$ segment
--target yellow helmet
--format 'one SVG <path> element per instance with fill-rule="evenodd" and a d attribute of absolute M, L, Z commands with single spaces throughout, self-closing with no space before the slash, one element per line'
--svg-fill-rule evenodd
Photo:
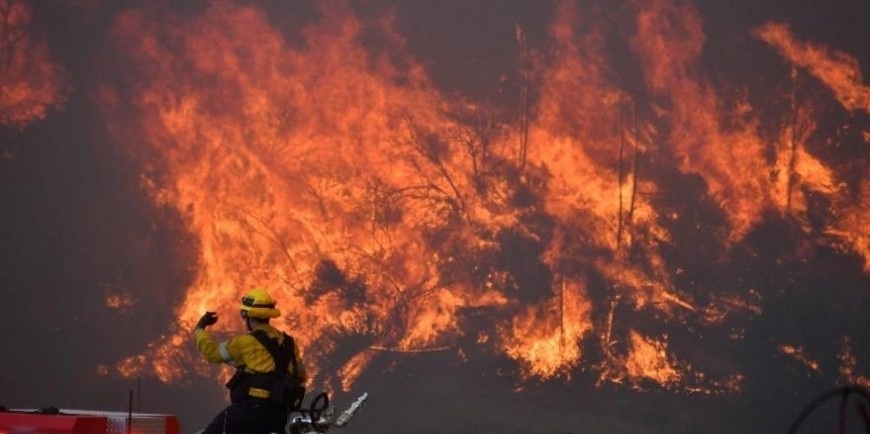
<path fill-rule="evenodd" d="M 275 308 L 276 302 L 264 289 L 259 288 L 255 288 L 243 297 L 240 307 L 242 311 L 246 312 L 246 316 L 253 318 L 274 318 L 280 316 L 281 312 Z"/>

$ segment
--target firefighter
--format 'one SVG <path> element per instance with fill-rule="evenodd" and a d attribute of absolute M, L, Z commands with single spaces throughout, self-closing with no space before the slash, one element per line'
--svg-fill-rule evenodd
<path fill-rule="evenodd" d="M 257 288 L 252 290 L 241 299 L 240 314 L 248 332 L 234 337 L 224 342 L 216 343 L 206 329 L 218 321 L 217 313 L 207 311 L 199 320 L 194 331 L 196 346 L 209 363 L 228 363 L 236 367 L 236 372 L 226 385 L 229 390 L 231 404 L 214 418 L 202 434 L 253 434 L 284 433 L 289 413 L 300 407 L 304 392 L 304 384 L 307 378 L 306 373 L 293 338 L 269 324 L 269 319 L 281 316 L 274 300 L 265 290 Z"/>

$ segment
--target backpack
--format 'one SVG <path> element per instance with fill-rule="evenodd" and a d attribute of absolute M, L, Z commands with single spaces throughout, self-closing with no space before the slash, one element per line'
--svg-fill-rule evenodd
<path fill-rule="evenodd" d="M 251 333 L 266 349 L 273 358 L 275 365 L 275 372 L 266 374 L 271 379 L 269 400 L 286 406 L 290 411 L 297 410 L 301 407 L 305 392 L 305 388 L 300 383 L 295 376 L 289 375 L 288 365 L 292 363 L 295 375 L 299 370 L 295 356 L 295 343 L 292 337 L 283 332 L 284 339 L 280 346 L 276 340 L 270 339 L 263 330 L 257 330 Z"/>

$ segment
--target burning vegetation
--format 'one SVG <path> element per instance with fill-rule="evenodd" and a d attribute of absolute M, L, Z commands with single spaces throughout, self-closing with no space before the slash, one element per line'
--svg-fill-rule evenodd
<path fill-rule="evenodd" d="M 14 126 L 21 127 L 44 118 L 49 110 L 61 108 L 64 102 L 65 75 L 62 68 L 56 64 L 52 58 L 48 45 L 32 25 L 32 10 L 27 2 L 15 0 L 0 0 L 0 72 L 0 126 Z"/>
<path fill-rule="evenodd" d="M 782 23 L 765 23 L 752 34 L 761 54 L 779 60 L 769 75 L 782 84 L 761 95 L 724 86 L 704 69 L 705 28 L 699 12 L 687 2 L 657 0 L 619 4 L 620 14 L 609 14 L 603 5 L 558 1 L 545 44 L 533 45 L 520 25 L 515 34 L 516 72 L 505 83 L 516 104 L 510 108 L 441 91 L 422 60 L 414 57 L 392 14 L 362 14 L 343 2 L 317 2 L 316 18 L 292 28 L 280 28 L 262 9 L 218 0 L 188 15 L 152 7 L 127 10 L 114 20 L 111 32 L 114 77 L 100 85 L 101 106 L 118 143 L 143 167 L 142 184 L 156 205 L 177 213 L 194 242 L 191 283 L 177 307 L 178 322 L 144 352 L 117 363 L 123 376 L 154 375 L 167 383 L 204 367 L 194 361 L 188 333 L 206 309 L 235 318 L 239 296 L 250 287 L 268 287 L 285 313 L 278 324 L 295 332 L 316 383 L 347 390 L 376 359 L 400 360 L 407 352 L 454 352 L 458 358 L 499 357 L 509 361 L 518 382 L 590 376 L 597 385 L 723 394 L 741 389 L 741 365 L 716 360 L 740 343 L 752 321 L 767 315 L 768 302 L 797 285 L 768 282 L 772 275 L 786 276 L 813 255 L 832 255 L 870 274 L 870 178 L 866 177 L 870 100 L 856 57 L 802 39 Z M 851 346 L 858 337 L 842 334 L 838 368 L 828 366 L 800 342 L 779 342 L 774 347 L 811 371 L 839 369 L 845 382 L 867 381 Z M 43 116 L 57 92 L 35 93 L 27 110 L 3 111 L 2 121 Z M 107 302 L 131 309 L 122 297 Z"/>
<path fill-rule="evenodd" d="M 568 377 L 589 370 L 602 382 L 719 393 L 740 388 L 740 372 L 706 372 L 669 343 L 669 333 L 689 343 L 711 328 L 737 324 L 762 314 L 763 296 L 745 281 L 716 286 L 685 281 L 682 261 L 696 249 L 713 249 L 726 266 L 745 250 L 746 237 L 767 220 L 779 221 L 814 242 L 869 261 L 867 181 L 860 173 L 856 185 L 810 149 L 816 137 L 812 108 L 790 93 L 792 112 L 776 134 L 764 135 L 750 101 L 727 104 L 697 65 L 705 41 L 700 17 L 690 5 L 658 1 L 633 6 L 636 20 L 627 39 L 646 88 L 639 95 L 620 88 L 608 62 L 606 32 L 574 4 L 562 2 L 552 24 L 550 50 L 536 53 L 523 46 L 522 28 L 517 31 L 523 99 L 519 119 L 482 104 L 441 94 L 395 30 L 391 15 L 365 20 L 337 2 L 321 7 L 319 19 L 287 38 L 257 9 L 216 2 L 194 18 L 159 19 L 147 11 L 130 11 L 117 19 L 114 34 L 129 71 L 122 83 L 104 86 L 105 111 L 123 113 L 135 134 L 120 138 L 147 167 L 144 181 L 156 203 L 177 210 L 197 242 L 195 278 L 178 310 L 181 321 L 148 357 L 133 357 L 118 365 L 127 376 L 152 371 L 168 382 L 195 367 L 170 363 L 187 351 L 188 326 L 207 308 L 235 314 L 233 301 L 244 288 L 263 285 L 273 290 L 288 313 L 286 326 L 298 331 L 318 380 L 348 388 L 374 358 L 419 351 L 468 351 L 476 343 L 516 361 L 522 379 Z M 845 111 L 869 111 L 856 59 L 795 40 L 783 24 L 769 23 L 755 33 L 779 52 L 792 69 L 788 81 L 809 75 L 828 87 Z M 839 138 L 866 143 L 866 130 Z M 697 195 L 673 200 L 688 183 Z M 806 364 L 811 359 L 801 351 L 784 351 Z"/>

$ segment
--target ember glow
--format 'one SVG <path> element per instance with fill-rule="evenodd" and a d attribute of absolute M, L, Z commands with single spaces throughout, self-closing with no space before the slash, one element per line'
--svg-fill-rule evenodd
<path fill-rule="evenodd" d="M 63 107 L 65 79 L 63 69 L 54 62 L 48 46 L 39 32 L 35 31 L 32 25 L 32 12 L 29 4 L 25 1 L 13 0 L 0 0 L 0 79 L 0 125 L 13 125 L 21 127 L 44 118 L 50 109 Z"/>
<path fill-rule="evenodd" d="M 741 368 L 697 360 L 698 349 L 744 338 L 741 329 L 764 312 L 765 295 L 728 267 L 749 250 L 746 239 L 767 222 L 786 222 L 809 241 L 803 255 L 824 247 L 862 260 L 870 273 L 870 200 L 866 167 L 836 167 L 829 151 L 820 154 L 815 102 L 792 94 L 774 95 L 792 109 L 771 135 L 752 99 L 722 92 L 701 66 L 706 31 L 698 11 L 688 3 L 659 0 L 625 4 L 633 19 L 618 32 L 596 9 L 558 1 L 546 49 L 526 46 L 523 28 L 516 30 L 517 62 L 520 114 L 439 90 L 423 61 L 414 57 L 390 12 L 373 18 L 339 2 L 320 2 L 318 19 L 296 29 L 278 29 L 259 8 L 217 1 L 193 15 L 134 8 L 117 17 L 112 28 L 113 55 L 122 76 L 100 87 L 102 108 L 118 141 L 143 168 L 142 184 L 157 205 L 178 214 L 197 243 L 192 283 L 177 307 L 177 321 L 145 351 L 118 362 L 117 369 L 125 376 L 153 375 L 168 383 L 201 369 L 189 341 L 190 328 L 206 309 L 220 312 L 217 332 L 236 330 L 237 301 L 247 289 L 260 286 L 272 291 L 285 315 L 277 324 L 296 333 L 316 384 L 347 390 L 377 359 L 400 360 L 409 353 L 447 351 L 465 359 L 476 346 L 511 361 L 518 386 L 532 380 L 565 380 L 591 374 L 598 385 L 706 393 L 728 393 L 741 389 Z M 847 112 L 867 111 L 867 90 L 854 57 L 797 41 L 785 25 L 769 22 L 754 34 L 788 65 L 778 80 L 801 80 L 829 90 Z M 725 283 L 695 282 L 703 266 L 690 260 L 698 251 L 712 251 L 708 256 L 730 277 Z M 631 54 L 639 86 L 627 86 L 610 50 L 615 43 Z M 796 341 L 778 347 L 813 371 L 819 368 Z M 858 141 L 866 155 L 869 135 L 841 125 L 841 140 Z M 849 377 L 862 362 L 849 353 L 841 359 Z"/>
<path fill-rule="evenodd" d="M 781 55 L 796 66 L 806 69 L 813 76 L 829 88 L 840 103 L 848 110 L 861 110 L 865 112 L 870 112 L 870 86 L 863 85 L 864 79 L 859 63 L 856 58 L 846 53 L 828 49 L 824 45 L 808 43 L 797 40 L 792 34 L 787 24 L 779 23 L 769 23 L 756 29 L 757 36 L 777 49 Z"/>

